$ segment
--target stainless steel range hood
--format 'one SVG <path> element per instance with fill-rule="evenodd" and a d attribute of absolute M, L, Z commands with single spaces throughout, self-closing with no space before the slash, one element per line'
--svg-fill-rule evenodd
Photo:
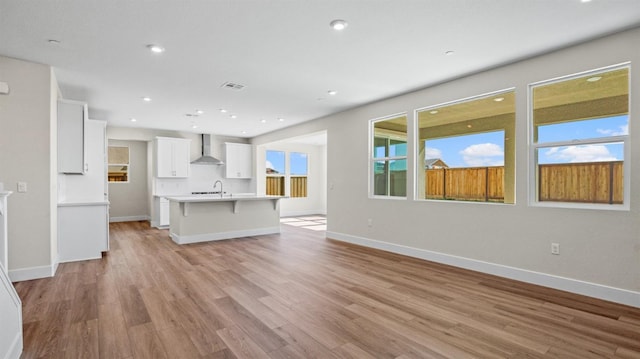
<path fill-rule="evenodd" d="M 212 152 L 213 145 L 212 136 L 207 134 L 202 134 L 202 156 L 199 158 L 191 162 L 191 164 L 214 165 L 222 165 L 225 163 L 218 159 L 213 156 L 213 150 Z"/>

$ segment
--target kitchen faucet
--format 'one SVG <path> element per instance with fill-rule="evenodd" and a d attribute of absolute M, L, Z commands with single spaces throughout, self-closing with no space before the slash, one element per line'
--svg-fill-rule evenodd
<path fill-rule="evenodd" d="M 220 191 L 219 191 L 221 199 L 223 196 L 223 184 L 221 180 L 216 180 L 213 187 L 214 191 L 216 188 L 218 183 L 220 183 Z"/>

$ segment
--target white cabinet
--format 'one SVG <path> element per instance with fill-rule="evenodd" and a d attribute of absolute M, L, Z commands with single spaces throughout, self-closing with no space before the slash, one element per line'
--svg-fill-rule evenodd
<path fill-rule="evenodd" d="M 104 202 L 102 203 L 84 203 L 62 204 L 58 204 L 58 240 L 59 262 L 65 262 L 76 261 L 101 258 L 102 252 L 109 250 L 108 217 L 108 203 Z"/>
<path fill-rule="evenodd" d="M 234 143 L 225 143 L 225 178 L 252 178 L 252 145 L 248 144 Z"/>
<path fill-rule="evenodd" d="M 155 176 L 158 178 L 185 178 L 189 176 L 190 154 L 190 140 L 174 138 L 157 137 L 154 141 L 155 155 Z"/>
<path fill-rule="evenodd" d="M 84 174 L 85 170 L 85 122 L 87 119 L 87 104 L 82 102 L 66 100 L 58 100 L 57 118 L 58 154 L 58 172 L 72 174 Z"/>
<path fill-rule="evenodd" d="M 170 206 L 169 208 L 170 203 L 169 200 L 164 197 L 161 197 L 159 201 L 160 202 L 159 209 L 160 209 L 159 214 L 160 221 L 159 222 L 160 226 L 164 227 L 165 226 L 169 226 L 170 222 Z"/>
<path fill-rule="evenodd" d="M 59 188 L 58 197 L 60 202 L 102 202 L 106 200 L 108 195 L 106 178 L 106 121 L 90 120 L 85 121 L 85 171 L 84 176 L 72 175 L 66 175 L 59 179 Z"/>
<path fill-rule="evenodd" d="M 153 205 L 154 209 L 154 213 L 151 222 L 151 226 L 158 228 L 167 228 L 170 224 L 170 204 L 169 200 L 164 197 L 154 196 Z"/>

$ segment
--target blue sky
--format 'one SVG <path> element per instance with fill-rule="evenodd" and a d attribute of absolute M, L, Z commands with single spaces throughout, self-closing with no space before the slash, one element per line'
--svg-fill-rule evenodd
<path fill-rule="evenodd" d="M 289 171 L 291 175 L 307 175 L 307 153 L 290 152 L 288 154 L 290 158 L 290 171 Z M 266 168 L 276 169 L 277 173 L 284 174 L 285 172 L 285 152 L 277 151 L 266 151 Z"/>
<path fill-rule="evenodd" d="M 485 133 L 430 140 L 425 141 L 426 150 L 426 158 L 440 158 L 451 167 L 501 166 L 504 162 L 504 131 Z M 543 126 L 539 128 L 539 143 L 578 139 L 586 139 L 628 134 L 628 115 L 613 117 L 593 120 L 573 122 Z M 543 148 L 539 150 L 539 163 L 561 163 L 623 160 L 623 144 L 570 146 Z"/>

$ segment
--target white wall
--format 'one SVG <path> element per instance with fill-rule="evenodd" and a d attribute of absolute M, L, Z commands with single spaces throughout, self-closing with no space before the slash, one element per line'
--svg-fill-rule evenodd
<path fill-rule="evenodd" d="M 326 214 L 326 146 L 319 146 L 282 141 L 279 142 L 262 145 L 256 147 L 256 192 L 259 194 L 265 194 L 266 190 L 266 150 L 282 151 L 286 153 L 285 160 L 286 164 L 286 168 L 289 168 L 289 153 L 294 152 L 306 153 L 308 157 L 307 197 L 284 199 L 280 201 L 280 213 L 282 217 L 315 214 Z M 289 181 L 286 181 L 285 186 L 289 191 Z"/>
<path fill-rule="evenodd" d="M 148 191 L 147 184 L 147 142 L 143 141 L 113 140 L 108 140 L 108 146 L 114 146 L 129 147 L 130 164 L 129 183 L 108 183 L 110 206 L 109 213 L 111 221 L 136 220 L 141 220 L 148 219 L 150 214 L 149 205 L 147 198 Z"/>
<path fill-rule="evenodd" d="M 640 196 L 640 181 L 638 155 L 640 151 L 640 127 L 634 123 L 640 111 L 639 92 L 640 28 L 628 31 L 393 98 L 255 138 L 252 143 L 259 145 L 326 129 L 328 133 L 328 236 L 393 251 L 624 303 L 640 307 Z M 402 112 L 407 112 L 410 125 L 414 123 L 414 109 L 503 89 L 516 88 L 516 201 L 515 205 L 424 201 L 413 201 L 415 169 L 409 167 L 408 200 L 369 199 L 368 194 L 368 123 L 370 119 Z M 630 146 L 631 186 L 631 202 L 629 211 L 597 210 L 535 207 L 528 204 L 528 161 L 527 84 L 620 63 L 631 60 Z M 560 243 L 562 253 L 557 256 L 550 253 L 550 242 Z M 415 163 L 414 148 L 412 142 L 409 146 L 409 163 Z M 415 135 L 414 127 L 410 126 L 409 139 Z"/>
<path fill-rule="evenodd" d="M 57 258 L 57 184 L 56 161 L 57 152 L 56 109 L 57 87 L 51 68 L 47 66 L 0 56 L 0 81 L 9 83 L 10 91 L 9 95 L 0 95 L 0 182 L 4 183 L 7 190 L 16 191 L 8 201 L 9 213 L 8 221 L 9 269 L 12 280 L 19 280 L 51 276 L 55 270 L 55 262 Z M 17 193 L 16 184 L 20 181 L 26 182 L 28 191 L 24 193 Z"/>

